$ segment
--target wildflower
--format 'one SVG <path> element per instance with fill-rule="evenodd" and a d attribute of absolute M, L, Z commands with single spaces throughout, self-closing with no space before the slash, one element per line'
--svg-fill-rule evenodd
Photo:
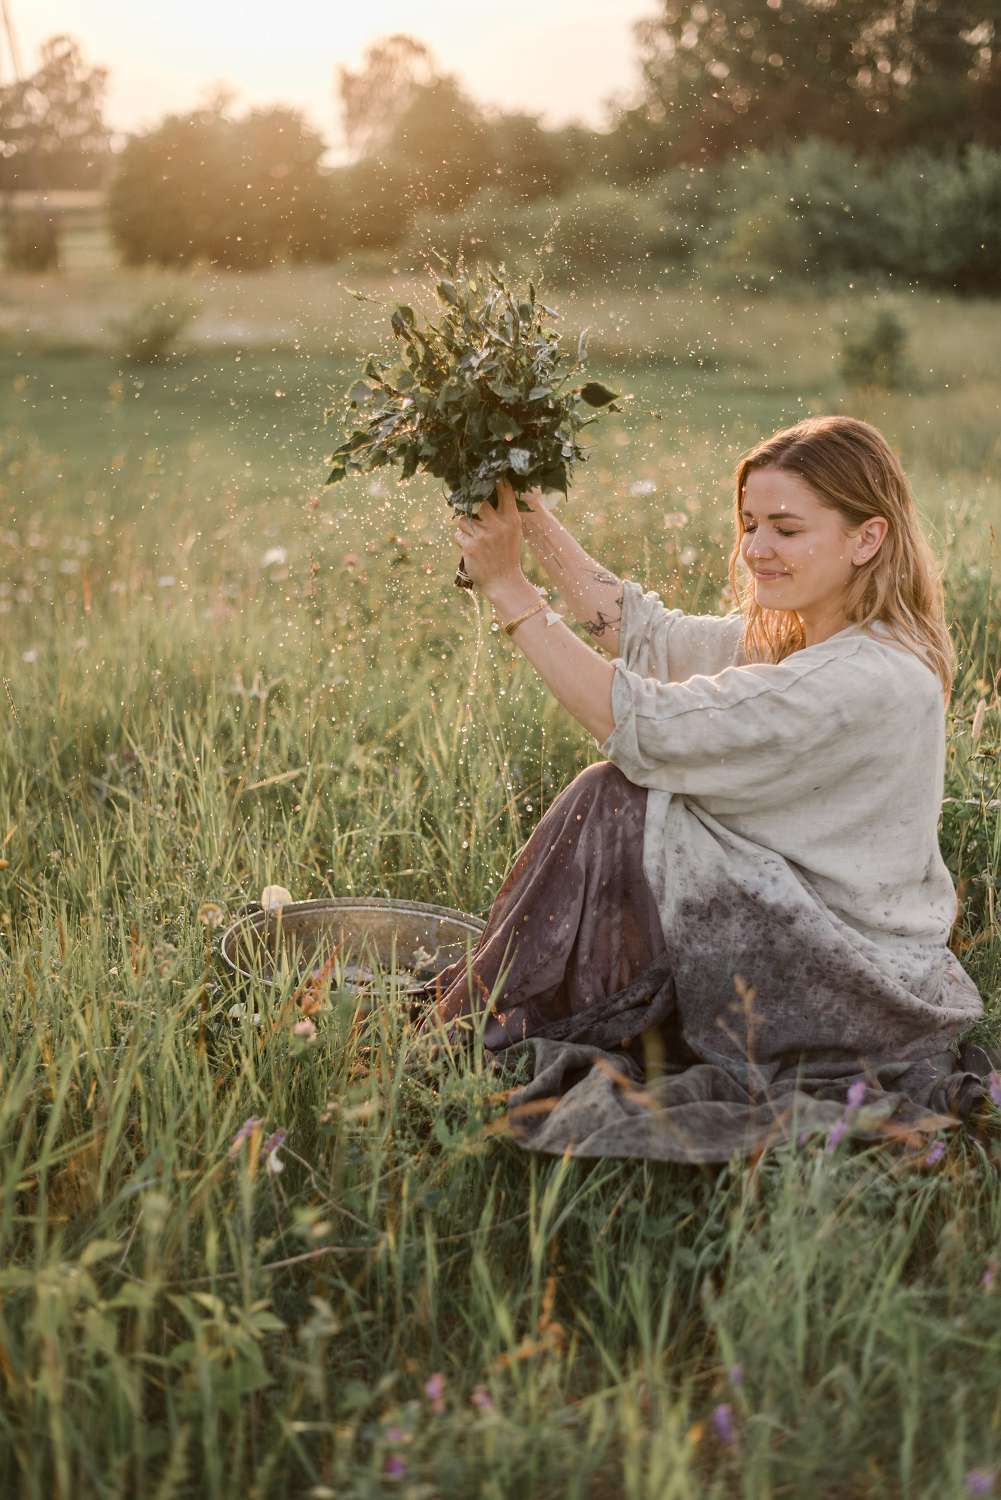
<path fill-rule="evenodd" d="M 201 904 L 196 913 L 197 920 L 203 925 L 209 928 L 218 928 L 224 920 L 226 915 L 224 907 L 217 902 L 207 901 Z"/>
<path fill-rule="evenodd" d="M 240 1020 L 246 1014 L 250 1014 L 254 1025 L 260 1025 L 262 1020 L 262 1013 L 257 1011 L 250 1012 L 249 1006 L 241 1003 L 236 1003 L 229 1008 L 228 1013 L 229 1019 Z"/>
<path fill-rule="evenodd" d="M 647 479 L 642 479 L 634 482 L 630 485 L 629 492 L 630 496 L 640 496 L 652 494 L 656 492 L 657 486 L 654 481 Z"/>
<path fill-rule="evenodd" d="M 985 1269 L 981 1278 L 981 1286 L 986 1290 L 990 1290 L 993 1288 L 997 1274 L 999 1261 L 997 1255 L 990 1255 L 987 1260 Z"/>
<path fill-rule="evenodd" d="M 847 1132 L 848 1126 L 847 1120 L 843 1117 L 834 1124 L 829 1132 L 825 1146 L 825 1151 L 832 1152 L 836 1149 L 841 1140 Z"/>
<path fill-rule="evenodd" d="M 944 1154 L 946 1149 L 946 1144 L 944 1140 L 940 1139 L 932 1144 L 925 1158 L 925 1165 L 930 1167 L 936 1165 Z"/>
<path fill-rule="evenodd" d="M 972 1496 L 979 1496 L 990 1495 L 994 1490 L 995 1474 L 993 1470 L 981 1468 L 976 1468 L 968 1471 L 965 1477 L 965 1482 L 967 1493 Z"/>
<path fill-rule="evenodd" d="M 431 1403 L 432 1410 L 438 1415 L 445 1411 L 445 1404 L 443 1398 L 445 1383 L 444 1375 L 440 1372 L 434 1372 L 424 1384 L 424 1394 Z"/>
<path fill-rule="evenodd" d="M 735 1441 L 735 1432 L 732 1409 L 730 1403 L 721 1403 L 714 1408 L 712 1414 L 713 1425 L 721 1441 L 725 1444 L 730 1445 Z"/>
<path fill-rule="evenodd" d="M 403 1479 L 408 1469 L 405 1461 L 399 1454 L 388 1454 L 384 1460 L 383 1471 L 384 1477 L 394 1480 Z"/>
<path fill-rule="evenodd" d="M 866 1083 L 862 1080 L 856 1080 L 849 1088 L 847 1096 L 847 1103 L 849 1108 L 856 1109 L 860 1107 L 864 1099 L 866 1091 Z"/>
<path fill-rule="evenodd" d="M 683 511 L 666 513 L 663 518 L 665 527 L 669 529 L 676 529 L 684 526 L 689 519 L 687 513 Z"/>
<path fill-rule="evenodd" d="M 263 1119 L 256 1117 L 249 1117 L 243 1123 L 235 1134 L 228 1153 L 230 1160 L 238 1154 L 244 1140 L 248 1139 L 263 1123 Z"/>
<path fill-rule="evenodd" d="M 292 896 L 286 888 L 278 885 L 268 885 L 262 890 L 259 904 L 266 910 L 277 908 L 292 903 Z"/>
<path fill-rule="evenodd" d="M 743 1384 L 743 1367 L 739 1362 L 732 1366 L 728 1372 L 728 1378 L 733 1385 L 737 1386 Z"/>
<path fill-rule="evenodd" d="M 385 1438 L 387 1442 L 393 1445 L 398 1445 L 402 1443 L 406 1440 L 406 1435 L 401 1428 L 394 1426 L 386 1429 L 385 1434 Z"/>
<path fill-rule="evenodd" d="M 988 1086 L 990 1097 L 994 1104 L 1001 1107 L 1001 1072 L 994 1070 L 988 1076 Z"/>
<path fill-rule="evenodd" d="M 265 568 L 284 565 L 287 561 L 287 552 L 285 548 L 281 546 L 272 546 L 266 550 L 261 559 L 260 567 Z"/>
<path fill-rule="evenodd" d="M 493 1409 L 494 1403 L 489 1391 L 482 1385 L 477 1385 L 473 1390 L 470 1397 L 471 1403 L 479 1409 L 484 1411 Z"/>
<path fill-rule="evenodd" d="M 295 1024 L 292 1028 L 293 1035 L 308 1040 L 312 1040 L 316 1035 L 316 1025 L 308 1016 Z"/>
<path fill-rule="evenodd" d="M 266 1159 L 266 1169 L 270 1175 L 276 1175 L 284 1170 L 284 1163 L 278 1154 L 280 1148 L 284 1143 L 287 1133 L 285 1129 L 279 1128 L 262 1143 L 262 1152 Z"/>

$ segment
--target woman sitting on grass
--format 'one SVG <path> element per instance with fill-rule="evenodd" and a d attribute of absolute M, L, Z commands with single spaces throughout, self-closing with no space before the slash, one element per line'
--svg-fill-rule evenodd
<path fill-rule="evenodd" d="M 947 944 L 957 913 L 956 893 L 937 841 L 945 758 L 945 711 L 955 670 L 940 581 L 901 466 L 877 429 L 861 420 L 835 416 L 803 420 L 753 447 L 736 472 L 736 539 L 728 572 L 740 608 L 724 617 L 688 615 L 597 565 L 544 506 L 520 514 L 511 487 L 454 532 L 468 572 L 555 697 L 590 732 L 607 758 L 587 768 L 555 799 L 508 872 L 473 952 L 440 974 L 424 1031 L 444 1023 L 452 1037 L 487 1008 L 483 1040 L 492 1053 L 534 1037 L 536 1080 L 523 1091 L 526 1145 L 548 1151 L 714 1161 L 805 1127 L 928 1120 L 929 1111 L 965 1115 L 986 1095 L 981 1076 L 960 1066 L 951 1045 L 984 1012 L 981 995 Z M 612 661 L 606 660 L 548 610 L 520 567 L 524 536 L 573 616 Z"/>

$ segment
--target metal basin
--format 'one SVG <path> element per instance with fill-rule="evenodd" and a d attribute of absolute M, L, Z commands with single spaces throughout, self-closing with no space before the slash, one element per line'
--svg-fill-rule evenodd
<path fill-rule="evenodd" d="M 289 903 L 277 909 L 251 911 L 234 922 L 223 935 L 220 946 L 223 959 L 239 978 L 256 978 L 272 985 L 282 978 L 304 979 L 335 952 L 345 988 L 362 988 L 374 978 L 373 966 L 412 978 L 401 987 L 405 993 L 420 992 L 429 979 L 466 953 L 484 929 L 485 923 L 474 916 L 432 904 L 375 898 L 337 898 Z"/>

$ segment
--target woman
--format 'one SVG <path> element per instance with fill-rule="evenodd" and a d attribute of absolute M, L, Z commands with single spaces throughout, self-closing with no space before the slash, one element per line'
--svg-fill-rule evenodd
<path fill-rule="evenodd" d="M 862 420 L 835 416 L 807 419 L 761 442 L 742 457 L 736 472 L 736 539 L 728 571 L 739 609 L 726 616 L 689 616 L 598 566 L 541 505 L 522 516 L 508 484 L 498 485 L 499 503 L 455 529 L 467 571 L 557 699 L 594 736 L 607 760 L 587 769 L 553 802 L 507 876 L 473 953 L 438 976 L 435 1006 L 424 1025 L 457 1027 L 488 1004 L 484 1042 L 494 1053 L 534 1037 L 536 1080 L 521 1092 L 526 1145 L 552 1151 L 710 1161 L 818 1126 L 904 1124 L 967 1113 L 986 1095 L 980 1076 L 959 1066 L 951 1045 L 984 1012 L 981 996 L 948 946 L 958 904 L 936 837 L 945 757 L 945 714 L 954 668 L 940 582 L 902 468 L 877 429 Z M 579 624 L 613 661 L 605 660 L 548 610 L 520 568 L 523 534 Z M 648 1068 L 620 1050 L 643 1034 Z"/>

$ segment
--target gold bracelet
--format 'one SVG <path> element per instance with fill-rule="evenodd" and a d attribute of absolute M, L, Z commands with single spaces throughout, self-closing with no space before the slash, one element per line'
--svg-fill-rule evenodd
<path fill-rule="evenodd" d="M 546 607 L 546 601 L 540 598 L 536 604 L 530 607 L 513 620 L 504 624 L 503 629 L 510 636 L 516 627 L 527 619 Z"/>

